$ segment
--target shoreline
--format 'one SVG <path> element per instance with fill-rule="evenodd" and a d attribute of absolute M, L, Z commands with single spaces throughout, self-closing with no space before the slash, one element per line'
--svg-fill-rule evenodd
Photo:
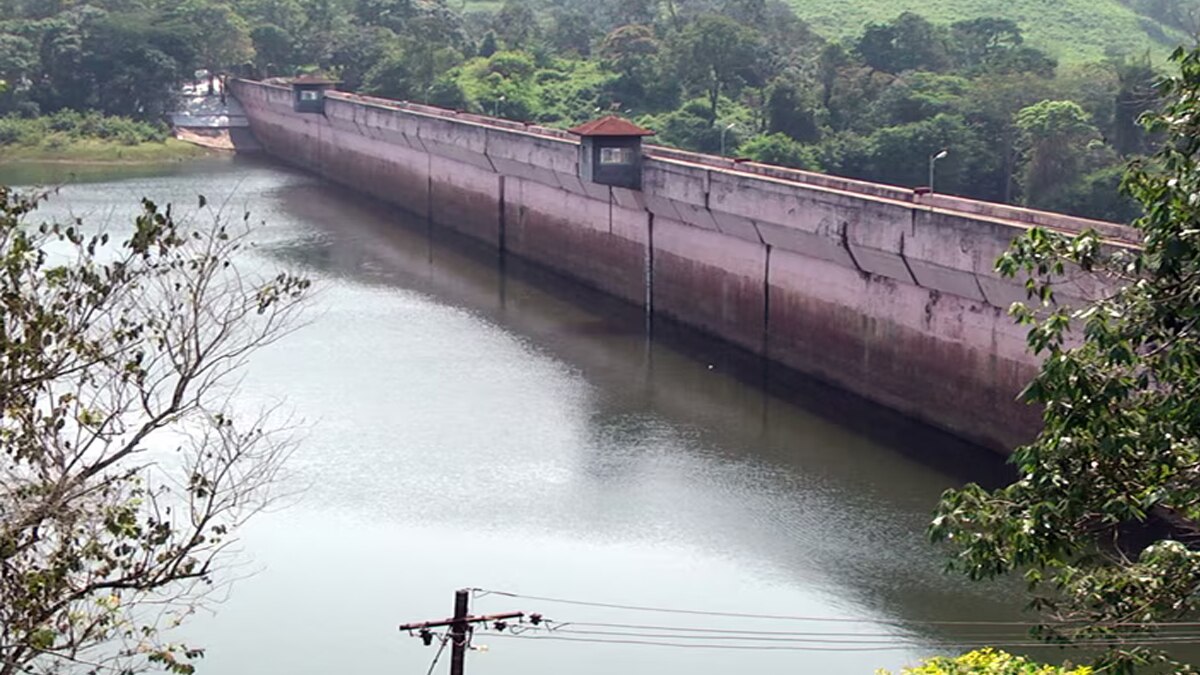
<path fill-rule="evenodd" d="M 0 165 L 57 165 L 132 166 L 176 163 L 190 160 L 229 155 L 233 153 L 221 149 L 204 147 L 178 139 L 170 139 L 162 143 L 145 143 L 130 145 L 90 140 L 80 141 L 58 148 L 47 148 L 39 146 L 0 146 Z"/>
<path fill-rule="evenodd" d="M 215 151 L 188 156 L 157 159 L 119 159 L 115 160 L 56 158 L 20 158 L 12 159 L 0 157 L 0 166 L 29 165 L 60 165 L 93 166 L 101 167 L 108 166 L 147 166 L 179 163 L 201 159 L 232 156 L 235 152 Z"/>

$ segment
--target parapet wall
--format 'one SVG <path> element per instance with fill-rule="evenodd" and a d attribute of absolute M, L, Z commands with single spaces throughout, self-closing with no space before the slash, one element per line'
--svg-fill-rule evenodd
<path fill-rule="evenodd" d="M 329 92 L 324 116 L 292 112 L 290 88 L 239 80 L 232 89 L 246 110 L 253 132 L 269 153 L 624 299 L 973 440 L 1004 451 L 1037 429 L 1038 413 L 1015 402 L 1015 396 L 1035 372 L 1036 363 L 1025 351 L 1025 335 L 1005 313 L 1011 303 L 1024 297 L 1023 287 L 996 275 L 992 264 L 1019 232 L 1033 224 L 1069 232 L 1091 227 L 1119 240 L 1126 232 L 1114 225 L 798 171 L 654 147 L 647 148 L 642 191 L 596 185 L 579 180 L 579 143 L 566 132 L 407 103 Z"/>

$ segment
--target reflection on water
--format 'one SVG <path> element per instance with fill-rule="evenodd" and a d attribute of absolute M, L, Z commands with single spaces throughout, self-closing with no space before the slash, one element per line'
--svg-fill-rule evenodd
<path fill-rule="evenodd" d="M 64 189 L 48 210 L 120 223 L 142 197 L 193 205 L 198 192 L 236 216 L 248 209 L 261 224 L 247 266 L 291 266 L 316 279 L 318 290 L 309 325 L 254 360 L 244 389 L 253 401 L 285 400 L 310 427 L 289 479 L 307 489 L 297 505 L 254 522 L 244 540 L 258 574 L 240 584 L 214 617 L 200 616 L 186 636 L 210 647 L 209 673 L 425 672 L 434 651 L 394 631 L 397 623 L 448 615 L 455 588 L 471 586 L 626 604 L 860 619 L 856 624 L 821 624 L 662 615 L 490 596 L 478 599 L 478 611 L 535 610 L 562 621 L 910 635 L 912 648 L 886 651 L 820 643 L 821 651 L 731 651 L 481 638 L 492 650 L 471 655 L 471 671 L 501 675 L 545 671 L 568 662 L 572 673 L 596 673 L 870 672 L 958 642 L 1002 637 L 998 631 L 971 634 L 928 625 L 930 621 L 1018 619 L 1005 590 L 971 585 L 942 574 L 939 554 L 925 543 L 923 529 L 939 492 L 966 479 L 995 479 L 1002 471 L 996 458 L 820 385 L 777 373 L 748 357 L 669 325 L 654 325 L 651 340 L 641 311 L 596 295 L 306 177 L 277 166 L 240 161 L 183 165 L 161 172 L 93 175 Z"/>

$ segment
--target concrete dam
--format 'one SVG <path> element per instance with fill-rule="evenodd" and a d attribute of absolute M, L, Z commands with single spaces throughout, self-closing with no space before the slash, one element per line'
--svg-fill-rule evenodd
<path fill-rule="evenodd" d="M 1017 234 L 1035 225 L 1073 233 L 1090 227 L 1118 239 L 1123 229 L 1116 225 L 640 144 L 636 145 L 637 182 L 602 181 L 592 168 L 592 145 L 569 132 L 426 106 L 336 92 L 323 83 L 287 86 L 242 80 L 231 85 L 257 140 L 272 155 L 629 302 L 722 339 L 773 362 L 833 384 L 985 446 L 1005 452 L 1037 430 L 1041 414 L 1014 398 L 1036 372 L 1037 362 L 1026 350 L 1025 331 L 1006 314 L 1012 302 L 1026 299 L 1022 282 L 999 278 L 992 265 Z"/>

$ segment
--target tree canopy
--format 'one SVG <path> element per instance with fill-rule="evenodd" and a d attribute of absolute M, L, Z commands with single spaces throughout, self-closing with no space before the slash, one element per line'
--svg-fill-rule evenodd
<path fill-rule="evenodd" d="M 1159 104 L 1152 85 L 1158 67 L 1147 56 L 1117 53 L 1101 62 L 1063 66 L 1031 44 L 1012 18 L 984 15 L 942 24 L 912 11 L 872 22 L 842 41 L 825 40 L 781 0 L 505 0 L 483 9 L 446 0 L 88 0 L 86 3 L 10 2 L 0 17 L 0 115 L 34 117 L 66 109 L 161 121 L 183 83 L 199 69 L 263 78 L 318 72 L 338 78 L 341 88 L 567 127 L 615 111 L 662 132 L 656 140 L 693 150 L 760 156 L 804 157 L 803 163 L 825 172 L 917 188 L 928 181 L 926 157 L 951 142 L 955 152 L 938 166 L 940 189 L 964 196 L 1067 211 L 1088 217 L 1126 219 L 1137 205 L 1121 196 L 1104 195 L 1127 162 L 1152 150 L 1151 136 L 1136 124 L 1140 114 Z M 1058 136 L 1035 131 L 1028 117 L 1052 103 L 1076 105 L 1092 128 Z M 1188 12 L 1138 0 L 1135 9 L 1163 25 L 1187 24 Z M 496 70 L 493 57 L 532 63 L 533 71 L 516 77 Z M 805 147 L 802 152 L 779 153 L 778 133 Z M 1072 148 L 1058 161 L 1052 148 Z"/>
<path fill-rule="evenodd" d="M 1200 123 L 1200 51 L 1178 51 L 1174 58 L 1180 71 L 1159 87 L 1167 108 L 1147 120 L 1148 129 L 1164 137 L 1164 146 L 1153 158 L 1135 164 L 1124 184 L 1146 213 L 1133 223 L 1140 240 L 1137 247 L 1108 242 L 1092 231 L 1074 238 L 1034 228 L 997 263 L 1004 275 L 1027 276 L 1030 301 L 1013 307 L 1014 316 L 1029 327 L 1029 346 L 1044 361 L 1040 373 L 1023 394 L 1026 401 L 1044 408 L 1044 430 L 1013 456 L 1020 478 L 1007 487 L 990 491 L 974 485 L 945 494 L 930 532 L 951 549 L 953 566 L 976 580 L 1020 572 L 1028 583 L 1032 608 L 1043 615 L 1042 637 L 1081 642 L 1104 650 L 1097 664 L 1106 672 L 1129 673 L 1142 666 L 1169 667 L 1174 672 L 1194 672 L 1189 665 L 1175 663 L 1166 649 L 1184 621 L 1195 621 L 1200 609 L 1200 555 L 1193 545 L 1200 530 L 1200 268 L 1200 201 L 1200 143 L 1194 131 Z M 1090 133 L 1086 117 L 1072 105 L 1056 103 L 1029 108 L 1018 118 L 1024 129 L 1033 134 Z"/>

